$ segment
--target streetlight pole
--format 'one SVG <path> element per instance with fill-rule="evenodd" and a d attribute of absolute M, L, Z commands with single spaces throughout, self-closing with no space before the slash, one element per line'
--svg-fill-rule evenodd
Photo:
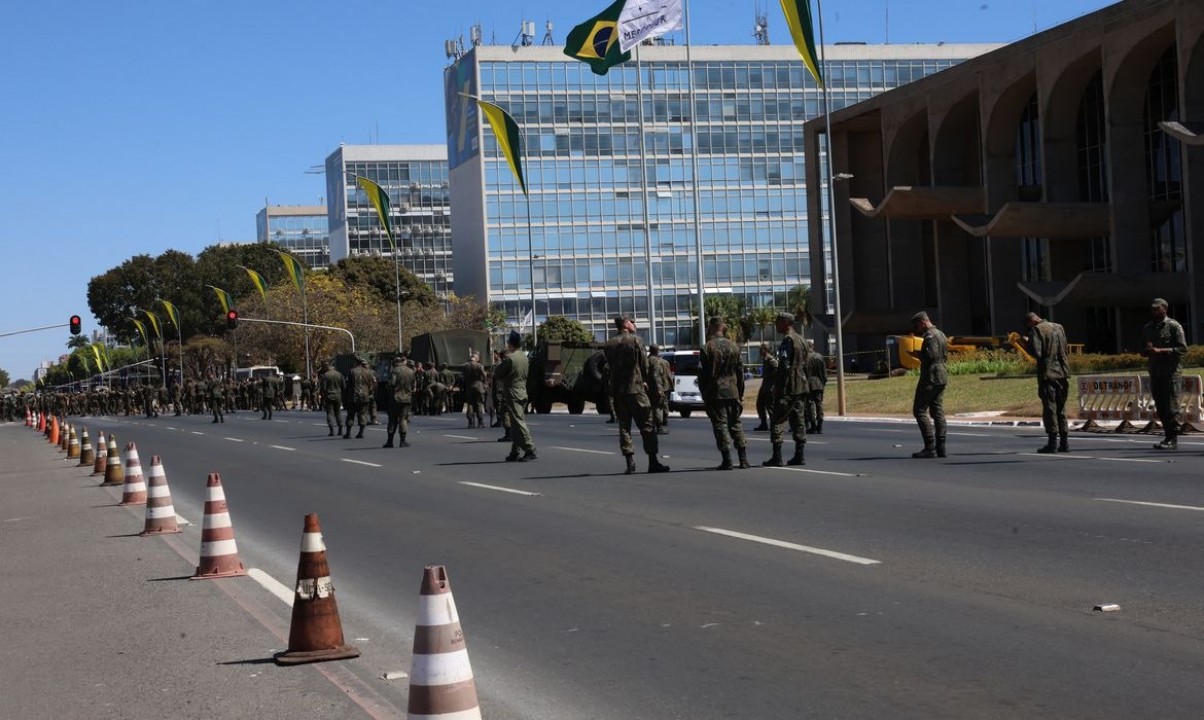
<path fill-rule="evenodd" d="M 837 374 L 838 416 L 847 415 L 845 388 L 841 295 L 838 257 L 839 253 L 835 217 L 836 212 L 835 191 L 835 184 L 837 177 L 834 171 L 834 149 L 831 125 L 831 109 L 827 85 L 825 82 L 822 95 L 825 120 L 825 134 L 827 145 L 828 192 L 829 210 L 829 231 L 832 247 L 832 259 L 835 323 Z M 822 68 L 825 63 L 824 28 L 822 5 L 822 0 L 816 0 L 818 17 L 820 63 Z M 841 180 L 851 179 L 853 175 L 841 174 Z"/>

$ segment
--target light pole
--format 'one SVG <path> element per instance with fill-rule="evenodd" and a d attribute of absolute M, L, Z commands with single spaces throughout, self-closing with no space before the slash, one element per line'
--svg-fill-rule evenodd
<path fill-rule="evenodd" d="M 835 182 L 846 182 L 853 179 L 854 175 L 847 173 L 832 174 L 833 149 L 829 119 L 828 144 L 828 163 L 830 176 L 829 191 L 829 223 L 832 246 L 832 257 L 834 300 L 837 368 L 837 384 L 838 416 L 845 416 L 847 412 L 845 385 L 842 318 L 838 257 L 838 243 L 836 227 Z"/>

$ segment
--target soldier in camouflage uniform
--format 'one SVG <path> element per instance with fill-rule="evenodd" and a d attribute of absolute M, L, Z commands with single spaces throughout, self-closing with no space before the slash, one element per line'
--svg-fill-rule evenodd
<path fill-rule="evenodd" d="M 772 456 L 761 464 L 767 467 L 780 467 L 784 465 L 804 465 L 806 436 L 805 421 L 805 405 L 809 389 L 807 370 L 808 349 L 805 340 L 793 329 L 794 317 L 788 313 L 778 313 L 775 322 L 775 329 L 784 336 L 777 350 L 777 363 L 773 386 L 773 400 L 770 429 L 772 449 Z M 782 456 L 785 429 L 788 423 L 791 430 L 795 448 L 794 455 L 784 464 Z"/>
<path fill-rule="evenodd" d="M 368 423 L 368 409 L 370 401 L 375 394 L 377 382 L 375 374 L 369 369 L 366 357 L 357 355 L 357 363 L 351 372 L 351 411 L 348 416 L 344 439 L 350 438 L 352 416 L 356 419 L 358 430 L 356 438 L 362 440 L 365 427 Z"/>
<path fill-rule="evenodd" d="M 911 456 L 916 459 L 946 457 L 946 422 L 943 410 L 943 396 L 948 380 L 947 364 L 948 342 L 946 336 L 932 324 L 926 312 L 919 312 L 912 317 L 913 333 L 923 337 L 921 350 L 911 353 L 921 361 L 918 381 L 913 402 L 913 414 L 920 428 L 925 447 Z"/>
<path fill-rule="evenodd" d="M 699 386 L 722 460 L 717 470 L 732 470 L 731 445 L 735 445 L 738 455 L 739 467 L 745 469 L 750 467 L 747 457 L 746 442 L 741 422 L 743 410 L 744 382 L 743 364 L 739 347 L 724 335 L 726 327 L 722 319 L 715 317 L 708 321 L 708 341 L 700 353 Z"/>
<path fill-rule="evenodd" d="M 322 374 L 320 378 L 320 392 L 324 403 L 326 414 L 326 420 L 329 430 L 329 436 L 334 436 L 336 432 L 336 426 L 339 434 L 343 433 L 342 414 L 342 403 L 345 387 L 344 376 L 328 363 L 324 363 L 322 367 Z"/>
<path fill-rule="evenodd" d="M 486 372 L 481 364 L 479 354 L 474 353 L 463 371 L 462 384 L 465 397 L 465 411 L 468 422 L 468 428 L 484 428 L 484 401 Z"/>
<path fill-rule="evenodd" d="M 1182 383 L 1181 364 L 1187 349 L 1184 330 L 1181 324 L 1167 315 L 1168 302 L 1161 298 L 1155 298 L 1151 305 L 1151 321 L 1144 326 L 1143 333 L 1145 344 L 1141 353 L 1146 356 L 1151 385 L 1151 393 L 1164 433 L 1164 440 L 1152 447 L 1159 450 L 1177 450 L 1177 437 L 1182 425 L 1180 409 Z"/>
<path fill-rule="evenodd" d="M 824 356 L 814 351 L 814 341 L 808 338 L 808 373 L 809 389 L 806 410 L 807 433 L 822 434 L 822 430 L 824 418 L 824 395 L 827 379 L 827 368 Z"/>
<path fill-rule="evenodd" d="M 410 447 L 407 441 L 408 423 L 415 379 L 414 369 L 407 363 L 404 353 L 393 357 L 392 368 L 387 385 L 389 400 L 387 434 L 387 440 L 383 447 L 388 448 L 394 447 L 394 435 L 398 434 L 398 448 Z"/>
<path fill-rule="evenodd" d="M 1039 453 L 1069 452 L 1068 443 L 1068 424 L 1065 408 L 1069 392 L 1068 346 L 1064 329 L 1061 325 L 1043 319 L 1034 312 L 1028 312 L 1025 319 L 1032 331 L 1028 339 L 1028 351 L 1036 361 L 1037 371 L 1038 395 L 1043 407 L 1043 424 L 1048 438 L 1047 445 L 1038 449 Z"/>
<path fill-rule="evenodd" d="M 525 462 L 537 459 L 534 443 L 525 418 L 526 407 L 528 403 L 527 385 L 529 370 L 528 357 L 520 351 L 521 337 L 517 331 L 511 331 L 507 340 L 507 352 L 497 367 L 495 372 L 501 394 L 501 407 L 510 422 L 511 451 L 505 460 Z"/>
<path fill-rule="evenodd" d="M 211 377 L 209 381 L 209 393 L 208 398 L 213 416 L 212 423 L 224 423 L 224 416 L 223 411 L 225 403 L 225 388 L 223 384 L 219 379 Z"/>
<path fill-rule="evenodd" d="M 649 473 L 666 472 L 670 469 L 659 461 L 659 443 L 652 419 L 652 405 L 648 395 L 648 383 L 652 382 L 650 364 L 642 342 L 635 333 L 634 323 L 626 316 L 615 317 L 615 326 L 618 331 L 604 347 L 610 374 L 610 386 L 619 427 L 620 448 L 626 462 L 626 474 L 633 474 L 636 470 L 631 430 L 633 419 L 640 432 L 644 451 L 649 459 Z"/>
<path fill-rule="evenodd" d="M 759 351 L 762 365 L 761 381 L 756 400 L 756 409 L 760 423 L 753 431 L 769 431 L 768 421 L 773 401 L 773 380 L 776 375 L 777 360 L 768 343 L 762 342 L 759 347 Z"/>
<path fill-rule="evenodd" d="M 667 427 L 669 414 L 668 405 L 669 395 L 673 388 L 673 382 L 671 370 L 668 362 L 660 357 L 660 350 L 656 344 L 649 347 L 649 362 L 652 378 L 655 384 L 655 393 L 650 382 L 649 387 L 650 401 L 653 405 L 652 419 L 658 435 L 665 435 L 669 434 Z"/>
<path fill-rule="evenodd" d="M 259 385 L 261 419 L 266 420 L 272 420 L 277 398 L 281 383 L 279 378 L 273 375 L 260 378 Z"/>

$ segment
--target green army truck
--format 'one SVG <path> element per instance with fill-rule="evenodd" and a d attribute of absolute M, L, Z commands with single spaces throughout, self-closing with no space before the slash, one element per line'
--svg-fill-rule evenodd
<path fill-rule="evenodd" d="M 528 380 L 528 392 L 531 404 L 537 413 L 543 414 L 550 413 L 554 403 L 564 403 L 571 414 L 582 414 L 587 402 L 593 402 L 600 414 L 610 414 L 610 404 L 604 385 L 605 359 L 601 343 L 570 344 L 553 341 L 541 343 L 529 356 L 530 370 Z"/>

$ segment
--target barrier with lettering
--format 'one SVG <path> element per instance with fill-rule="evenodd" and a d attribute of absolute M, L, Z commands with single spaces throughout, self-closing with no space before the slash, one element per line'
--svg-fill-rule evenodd
<path fill-rule="evenodd" d="M 1181 422 L 1199 423 L 1204 415 L 1204 399 L 1201 394 L 1204 389 L 1204 385 L 1200 375 L 1183 375 L 1179 389 Z M 1151 422 L 1159 420 L 1156 406 L 1152 397 L 1152 387 L 1149 375 L 1142 375 L 1141 380 L 1141 397 L 1138 404 L 1142 414 L 1136 418 Z"/>
<path fill-rule="evenodd" d="M 1151 392 L 1151 385 L 1149 375 L 1133 375 L 1083 376 L 1078 377 L 1079 401 L 1079 417 L 1086 421 L 1080 430 L 1099 429 L 1097 421 L 1119 421 L 1120 425 L 1114 430 L 1119 433 L 1132 427 L 1133 422 L 1146 422 L 1143 431 L 1150 432 L 1159 418 Z M 1180 392 L 1180 406 L 1181 418 L 1184 423 L 1200 423 L 1204 417 L 1204 380 L 1198 375 L 1182 376 Z"/>

